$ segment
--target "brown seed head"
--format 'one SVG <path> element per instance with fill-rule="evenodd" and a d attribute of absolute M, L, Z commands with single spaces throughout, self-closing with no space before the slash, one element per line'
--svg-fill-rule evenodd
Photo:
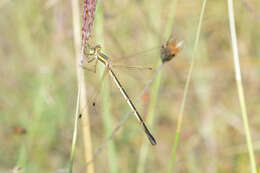
<path fill-rule="evenodd" d="M 172 59 L 178 54 L 181 49 L 183 42 L 183 41 L 178 42 L 175 40 L 171 39 L 170 38 L 167 42 L 162 45 L 161 52 L 161 59 L 163 63 L 164 63 L 171 60 Z"/>

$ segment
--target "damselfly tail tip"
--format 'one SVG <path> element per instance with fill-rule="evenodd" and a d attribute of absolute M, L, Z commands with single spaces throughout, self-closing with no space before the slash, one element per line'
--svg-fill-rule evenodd
<path fill-rule="evenodd" d="M 150 136 L 148 136 L 148 138 L 150 142 L 152 145 L 156 145 L 157 143 L 154 137 L 150 134 Z"/>
<path fill-rule="evenodd" d="M 156 145 L 157 143 L 155 139 L 150 132 L 144 123 L 142 123 L 146 134 L 149 140 L 152 145 Z"/>

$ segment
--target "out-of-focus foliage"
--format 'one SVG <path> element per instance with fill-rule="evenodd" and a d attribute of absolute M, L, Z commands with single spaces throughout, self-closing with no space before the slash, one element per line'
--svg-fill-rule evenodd
<path fill-rule="evenodd" d="M 24 168 L 24 172 L 58 172 L 68 167 L 69 158 L 73 127 L 73 113 L 75 109 L 77 83 L 76 79 L 75 58 L 73 44 L 73 33 L 70 1 L 52 0 L 42 1 L 38 0 L 16 1 L 3 0 L 0 4 L 0 57 L 1 61 L 0 68 L 0 172 L 6 172 L 14 169 L 16 165 L 20 165 Z M 187 101 L 175 168 L 177 172 L 248 172 L 250 168 L 243 126 L 235 82 L 227 12 L 227 3 L 223 1 L 208 1 L 198 49 L 196 55 L 196 63 L 190 90 Z M 167 172 L 176 126 L 176 122 L 188 69 L 201 7 L 201 1 L 179 1 L 176 10 L 173 25 L 173 36 L 180 40 L 184 40 L 184 47 L 178 57 L 164 66 L 156 110 L 156 119 L 152 130 L 158 141 L 158 146 L 149 148 L 149 155 L 145 168 L 146 172 Z M 106 54 L 116 57 L 127 56 L 153 47 L 157 47 L 168 38 L 164 34 L 169 12 L 169 0 L 156 1 L 128 0 L 120 0 L 110 1 L 102 1 L 102 7 L 104 11 L 104 41 Z M 256 157 L 256 163 L 259 163 L 258 143 L 258 131 L 260 127 L 260 77 L 260 31 L 260 25 L 241 1 L 235 1 L 235 12 L 240 60 L 251 131 Z M 140 145 L 143 140 L 143 135 L 132 115 L 115 137 L 115 142 L 120 172 L 135 172 L 139 155 Z M 102 116 L 98 110 L 90 116 L 94 150 L 103 143 L 105 139 Z M 112 103 L 111 107 L 113 126 L 117 124 L 128 109 L 121 96 L 112 93 L 111 97 Z M 122 82 L 130 92 L 134 99 L 141 91 L 135 92 L 140 83 L 141 77 L 136 80 L 130 77 L 130 73 L 124 72 L 121 78 Z M 82 138 L 79 133 L 80 139 L 76 149 L 75 172 L 83 171 L 84 166 Z M 106 172 L 109 157 L 104 150 L 97 158 L 95 162 L 97 172 Z M 136 63 L 144 63 L 155 64 L 159 56 L 158 51 L 152 55 L 149 61 L 142 62 L 142 55 L 138 56 Z M 260 11 L 260 2 L 256 0 L 250 0 L 249 2 L 256 12 Z M 17 133 L 15 129 L 18 125 L 26 129 L 26 133 Z M 137 105 L 145 117 L 145 103 Z M 115 87 L 112 87 L 113 93 L 118 93 Z"/>

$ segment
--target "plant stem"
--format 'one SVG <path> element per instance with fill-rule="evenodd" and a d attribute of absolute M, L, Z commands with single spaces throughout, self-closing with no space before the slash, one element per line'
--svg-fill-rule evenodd
<path fill-rule="evenodd" d="M 173 145 L 171 158 L 169 167 L 168 172 L 170 173 L 173 171 L 176 154 L 179 141 L 179 138 L 181 130 L 183 118 L 184 109 L 188 92 L 190 84 L 192 74 L 194 66 L 195 60 L 195 52 L 196 52 L 200 36 L 202 21 L 204 14 L 206 4 L 207 0 L 204 0 L 202 6 L 199 22 L 196 34 L 195 42 L 194 45 L 191 59 L 191 63 L 188 74 L 185 86 L 184 91 L 183 97 L 178 118 L 176 133 L 174 143 Z"/>
<path fill-rule="evenodd" d="M 89 120 L 87 102 L 86 98 L 87 98 L 85 82 L 85 78 L 83 69 L 79 66 L 81 57 L 83 56 L 83 51 L 82 49 L 80 53 L 80 27 L 80 20 L 79 5 L 77 0 L 72 0 L 72 10 L 73 20 L 74 46 L 76 57 L 76 67 L 77 71 L 78 87 L 79 96 L 80 104 L 80 108 L 82 116 L 81 120 L 82 122 L 82 127 L 84 144 L 85 152 L 85 159 L 86 163 L 93 159 L 92 150 L 92 144 L 91 137 L 90 124 Z M 91 163 L 86 167 L 86 172 L 89 173 L 94 173 L 94 165 L 95 164 Z M 70 154 L 72 155 L 71 160 L 71 165 L 73 161 L 75 146 L 76 140 L 76 136 L 74 136 L 73 139 L 73 144 L 72 149 L 74 151 Z M 79 115 L 75 115 L 76 121 Z M 77 127 L 75 127 L 74 131 L 78 131 L 77 130 Z M 70 168 L 72 173 L 72 164 Z M 74 135 L 78 134 L 75 132 Z M 77 125 L 77 123 L 74 124 Z"/>
<path fill-rule="evenodd" d="M 235 23 L 233 7 L 233 2 L 232 0 L 228 0 L 228 4 L 229 20 L 231 37 L 233 54 L 235 71 L 235 74 L 237 86 L 239 99 L 241 111 L 242 113 L 242 117 L 244 124 L 244 129 L 245 131 L 247 144 L 249 155 L 251 165 L 251 169 L 252 173 L 257 173 L 255 160 L 252 142 L 247 115 L 246 105 L 244 95 L 242 80 L 240 68 L 240 65 L 238 51 L 236 34 Z"/>

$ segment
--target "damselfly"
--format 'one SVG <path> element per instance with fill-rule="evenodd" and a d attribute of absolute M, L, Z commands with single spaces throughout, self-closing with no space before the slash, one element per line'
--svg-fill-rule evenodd
<path fill-rule="evenodd" d="M 150 80 L 143 90 L 141 95 L 138 97 L 137 101 L 140 101 L 141 98 L 147 91 L 151 86 L 157 76 L 161 70 L 164 64 L 168 62 L 172 59 L 179 53 L 182 48 L 183 41 L 177 41 L 174 39 L 170 38 L 168 41 L 163 44 L 162 44 L 160 52 L 161 54 L 160 58 L 161 58 L 162 63 L 158 68 L 157 66 L 156 72 L 155 72 Z M 130 111 L 126 113 L 119 123 L 114 129 L 109 137 L 107 137 L 107 138 L 103 144 L 99 146 L 94 155 L 94 156 L 93 160 L 89 161 L 88 164 L 94 161 L 96 158 L 100 153 L 106 146 L 120 128 L 128 118 L 131 112 L 132 111 Z M 92 55 L 96 55 L 96 61 L 97 61 L 99 54 L 98 56 L 94 47 L 92 50 Z M 100 46 L 99 46 L 95 48 L 100 50 Z M 100 55 L 102 59 L 105 58 Z M 109 58 L 105 56 L 108 61 Z M 91 59 L 90 59 L 90 60 L 94 61 Z M 142 51 L 145 52 L 147 51 Z"/>
<path fill-rule="evenodd" d="M 98 45 L 93 48 L 91 48 L 87 58 L 87 63 L 90 63 L 94 61 L 95 65 L 94 69 L 92 69 L 95 73 L 97 63 L 99 62 L 105 66 L 105 70 L 104 74 L 109 73 L 116 85 L 119 89 L 121 93 L 135 115 L 137 119 L 143 128 L 145 133 L 149 140 L 152 145 L 156 145 L 156 141 L 155 139 L 150 132 L 135 106 L 132 101 L 128 95 L 126 91 L 121 84 L 118 78 L 115 74 L 112 68 L 113 66 L 110 60 L 110 58 L 103 53 L 101 51 L 101 47 L 102 46 Z M 141 67 L 135 67 L 127 66 L 127 68 L 143 68 Z"/>

